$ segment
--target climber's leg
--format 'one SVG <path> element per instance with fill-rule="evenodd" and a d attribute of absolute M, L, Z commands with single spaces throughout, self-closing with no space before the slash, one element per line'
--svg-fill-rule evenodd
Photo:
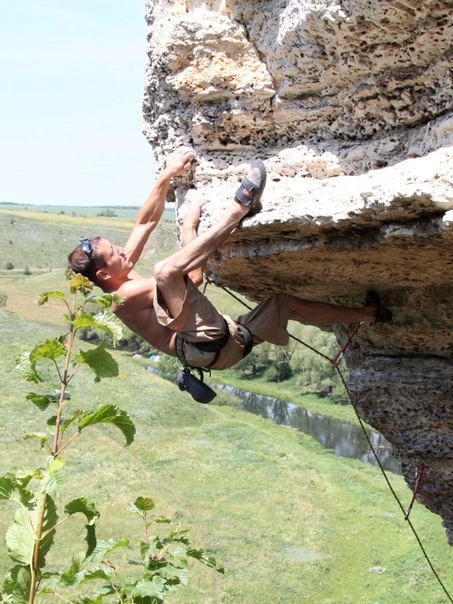
<path fill-rule="evenodd" d="M 371 323 L 376 322 L 388 322 L 392 320 L 392 315 L 391 311 L 382 306 L 380 298 L 375 291 L 370 298 L 371 291 L 367 296 L 366 303 L 363 307 L 358 308 L 354 308 L 338 306 L 326 303 L 303 300 L 294 296 L 289 296 L 289 318 L 316 325 L 343 324 L 361 322 Z"/>
<path fill-rule="evenodd" d="M 198 236 L 198 227 L 201 215 L 203 205 L 207 204 L 207 200 L 203 199 L 198 199 L 190 202 L 186 202 L 186 209 L 181 230 L 181 242 L 183 247 Z M 203 267 L 199 267 L 189 273 L 188 276 L 198 288 L 203 282 Z"/>
<path fill-rule="evenodd" d="M 171 316 L 177 316 L 181 309 L 186 293 L 186 285 L 185 278 L 190 272 L 203 267 L 209 257 L 227 238 L 245 216 L 249 213 L 250 207 L 261 195 L 264 187 L 263 182 L 262 161 L 254 165 L 247 176 L 243 180 L 242 188 L 250 194 L 246 195 L 247 203 L 243 203 L 240 199 L 235 198 L 224 215 L 213 225 L 200 235 L 191 240 L 188 244 L 164 260 L 157 263 L 154 269 L 154 275 L 159 292 Z"/>

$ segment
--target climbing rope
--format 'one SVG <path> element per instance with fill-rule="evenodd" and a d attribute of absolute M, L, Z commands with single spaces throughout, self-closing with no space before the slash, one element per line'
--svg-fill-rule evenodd
<path fill-rule="evenodd" d="M 421 464 L 417 466 L 416 479 L 411 502 L 406 511 L 391 483 L 375 449 L 371 441 L 365 425 L 356 408 L 349 388 L 339 366 L 346 350 L 359 330 L 363 323 L 357 323 L 346 343 L 332 359 L 297 337 L 289 333 L 290 338 L 307 348 L 319 356 L 328 361 L 338 374 L 370 449 L 389 489 L 399 507 L 415 538 L 428 565 L 450 603 L 453 604 L 453 599 L 435 568 L 414 526 L 409 517 L 411 511 L 423 477 L 425 466 Z M 241 298 L 222 286 L 218 286 L 229 295 L 251 311 L 252 307 L 245 303 Z M 204 291 L 206 290 L 206 285 L 212 283 L 205 275 L 206 280 Z"/>
<path fill-rule="evenodd" d="M 331 364 L 333 368 L 337 368 L 340 364 L 342 360 L 347 349 L 360 328 L 363 324 L 363 322 L 358 322 L 355 327 L 344 346 L 342 347 L 332 360 Z"/>
<path fill-rule="evenodd" d="M 355 413 L 370 448 L 375 458 L 381 472 L 395 500 L 399 506 L 424 556 L 426 561 L 439 584 L 449 601 L 453 604 L 453 600 L 432 563 L 413 524 L 408 517 L 413 504 L 420 484 L 423 476 L 423 472 L 419 471 L 419 480 L 415 487 L 411 503 L 407 512 L 405 510 L 388 477 L 382 465 L 378 455 L 372 444 L 362 419 L 359 415 L 352 400 L 351 394 L 344 377 L 339 367 L 336 368 Z"/>

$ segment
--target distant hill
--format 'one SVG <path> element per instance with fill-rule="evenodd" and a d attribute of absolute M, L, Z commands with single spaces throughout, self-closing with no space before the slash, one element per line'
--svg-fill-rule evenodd
<path fill-rule="evenodd" d="M 136 216 L 140 206 L 127 206 L 123 205 L 117 206 L 109 205 L 89 206 L 83 205 L 77 206 L 24 204 L 12 202 L 0 202 L 0 211 L 5 210 L 10 210 L 15 212 L 26 211 L 58 215 L 62 215 L 86 217 L 94 217 L 99 216 L 113 218 L 123 218 L 134 220 Z M 163 220 L 174 220 L 174 210 L 172 205 L 165 209 Z"/>

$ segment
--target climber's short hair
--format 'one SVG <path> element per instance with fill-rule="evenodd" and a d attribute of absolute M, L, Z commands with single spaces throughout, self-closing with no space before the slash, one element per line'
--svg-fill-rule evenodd
<path fill-rule="evenodd" d="M 80 238 L 80 244 L 68 255 L 68 267 L 73 270 L 73 271 L 82 275 L 94 283 L 95 285 L 100 286 L 100 282 L 97 278 L 96 273 L 100 269 L 106 266 L 102 255 L 97 253 L 97 245 L 102 238 L 98 236 L 93 238 Z"/>

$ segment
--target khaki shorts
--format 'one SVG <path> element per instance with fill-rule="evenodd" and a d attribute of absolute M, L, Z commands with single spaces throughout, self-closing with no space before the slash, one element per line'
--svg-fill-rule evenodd
<path fill-rule="evenodd" d="M 219 313 L 209 300 L 188 279 L 186 294 L 181 311 L 175 318 L 169 317 L 157 288 L 154 300 L 154 308 L 158 322 L 162 325 L 180 334 L 184 339 L 184 353 L 189 364 L 194 367 L 207 367 L 213 360 L 215 353 L 202 351 L 190 343 L 211 341 L 221 339 L 225 332 L 225 321 L 227 322 L 230 334 L 230 338 L 222 349 L 219 359 L 210 369 L 220 370 L 235 366 L 244 356 L 244 338 L 232 317 Z M 265 341 L 277 345 L 284 346 L 288 343 L 289 337 L 287 330 L 287 325 L 289 317 L 289 299 L 286 294 L 281 293 L 272 296 L 259 304 L 252 310 L 238 317 L 237 321 L 249 329 L 253 337 L 253 344 L 257 345 Z"/>

